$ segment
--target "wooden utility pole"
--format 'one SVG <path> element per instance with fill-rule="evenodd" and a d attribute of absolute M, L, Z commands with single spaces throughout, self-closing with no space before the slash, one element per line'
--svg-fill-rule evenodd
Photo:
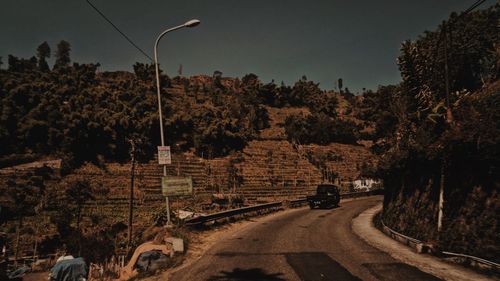
<path fill-rule="evenodd" d="M 37 252 L 38 242 L 39 226 L 37 222 L 35 229 L 34 242 L 33 254 L 32 259 L 33 257 L 33 262 L 31 268 L 33 270 L 35 262 L 36 262 L 37 258 Z"/>
<path fill-rule="evenodd" d="M 441 165 L 440 186 L 439 196 L 438 209 L 438 215 L 437 228 L 438 232 L 440 232 L 442 228 L 443 211 L 444 203 L 444 192 L 445 182 L 446 162 L 446 158 L 443 158 Z"/>
<path fill-rule="evenodd" d="M 443 21 L 442 26 L 443 37 L 444 53 L 444 60 L 445 82 L 445 88 L 446 110 L 447 110 L 446 117 L 446 122 L 450 125 L 452 121 L 452 117 L 450 105 L 450 94 L 449 77 L 448 54 L 448 33 L 447 26 L 445 21 Z M 444 155 L 441 162 L 440 181 L 440 186 L 438 202 L 438 208 L 437 229 L 439 233 L 442 229 L 442 225 L 444 202 L 445 175 L 446 167 L 446 155 Z"/>
<path fill-rule="evenodd" d="M 16 231 L 16 235 L 15 252 L 15 258 L 14 263 L 15 267 L 17 267 L 19 254 L 19 246 L 20 234 L 23 223 L 23 217 L 21 216 L 18 221 L 18 225 Z"/>
<path fill-rule="evenodd" d="M 131 168 L 130 189 L 129 208 L 128 221 L 127 252 L 130 250 L 131 243 L 132 237 L 133 212 L 134 196 L 134 187 L 135 165 L 135 155 L 136 149 L 134 140 L 130 140 L 131 148 L 130 157 L 131 155 Z"/>
<path fill-rule="evenodd" d="M 445 21 L 443 21 L 443 30 L 444 60 L 445 79 L 446 109 L 446 123 L 451 124 L 453 120 L 451 109 L 450 98 L 449 72 L 448 59 L 448 30 L 447 25 Z M 447 155 L 444 155 L 441 163 L 440 182 L 440 186 L 438 204 L 438 208 L 437 229 L 439 233 L 442 229 L 442 225 L 444 202 L 444 192 L 446 180 L 445 178 L 447 161 L 446 162 Z"/>
<path fill-rule="evenodd" d="M 452 21 L 452 19 L 450 19 L 448 26 L 445 20 L 444 22 L 443 20 L 442 27 L 444 48 L 444 59 L 445 81 L 446 107 L 447 110 L 446 115 L 446 121 L 449 125 L 453 127 L 453 116 L 451 108 L 450 95 L 449 75 L 448 56 L 448 34 L 450 31 L 453 23 L 457 21 L 460 18 L 466 15 L 472 11 L 485 2 L 485 0 L 480 0 L 476 2 Z M 437 227 L 439 233 L 442 228 L 443 211 L 444 201 L 444 197 L 445 177 L 447 168 L 449 164 L 448 154 L 445 150 L 441 165 L 440 186 L 439 198 L 438 207 L 438 218 Z"/>

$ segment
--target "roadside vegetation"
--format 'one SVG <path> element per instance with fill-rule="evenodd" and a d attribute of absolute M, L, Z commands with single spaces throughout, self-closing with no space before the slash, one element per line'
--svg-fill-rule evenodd
<path fill-rule="evenodd" d="M 402 81 L 399 85 L 380 87 L 376 92 L 368 91 L 364 95 L 357 112 L 359 117 L 373 124 L 374 130 L 370 137 L 376 141 L 371 150 L 380 155 L 378 166 L 366 169 L 366 173 L 383 179 L 386 191 L 383 220 L 389 226 L 399 231 L 422 240 L 432 242 L 441 249 L 478 256 L 498 262 L 499 221 L 500 205 L 499 195 L 500 133 L 500 40 L 498 30 L 499 5 L 459 17 L 453 13 L 448 20 L 434 31 L 427 31 L 413 41 L 403 42 L 398 60 Z M 441 187 L 444 191 L 443 225 L 439 232 L 437 226 L 439 194 Z M 446 94 L 446 76 L 445 63 L 446 55 L 448 60 L 449 95 Z"/>

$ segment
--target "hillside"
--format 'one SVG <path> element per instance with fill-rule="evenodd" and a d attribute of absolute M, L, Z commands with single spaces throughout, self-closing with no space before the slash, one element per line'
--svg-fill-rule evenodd
<path fill-rule="evenodd" d="M 107 246 L 114 245 L 108 254 L 123 247 L 125 241 L 131 178 L 131 142 L 135 143 L 137 160 L 134 172 L 134 243 L 144 240 L 143 233 L 164 216 L 164 198 L 161 193 L 160 179 L 162 175 L 161 167 L 157 165 L 155 151 L 159 141 L 159 127 L 156 110 L 157 102 L 151 66 L 140 64 L 134 66 L 135 72 L 99 72 L 96 65 L 69 65 L 47 72 L 39 71 L 33 61 L 11 59 L 9 69 L 0 71 L 1 102 L 3 115 L 14 110 L 18 113 L 0 121 L 2 128 L 0 141 L 5 147 L 0 156 L 7 167 L 0 170 L 1 185 L 5 190 L 0 201 L 5 210 L 12 211 L 0 230 L 5 232 L 9 241 L 15 241 L 18 221 L 24 221 L 20 250 L 29 253 L 35 238 L 42 253 L 48 253 L 63 243 L 74 250 L 81 247 L 70 237 L 81 234 L 83 244 Z M 185 209 L 201 212 L 212 212 L 231 206 L 230 198 L 241 198 L 233 204 L 249 204 L 302 198 L 313 191 L 318 183 L 331 181 L 341 185 L 344 192 L 350 190 L 349 182 L 360 176 L 361 167 L 373 158 L 368 148 L 354 142 L 336 143 L 336 134 L 355 136 L 355 127 L 344 126 L 343 119 L 357 120 L 344 110 L 350 105 L 337 93 L 320 91 L 317 84 L 303 79 L 290 86 L 261 83 L 253 73 L 239 79 L 223 77 L 220 72 L 213 76 L 171 77 L 162 76 L 162 97 L 166 141 L 173 149 L 173 163 L 167 166 L 167 175 L 192 177 L 194 188 L 193 197 L 172 198 L 172 210 Z M 286 126 L 291 118 L 319 118 L 332 128 L 332 141 L 325 145 L 299 141 L 292 136 Z M 26 185 L 44 196 L 25 199 L 16 197 Z M 25 162 L 37 157 L 55 161 L 56 165 L 49 161 L 46 167 Z M 52 174 L 40 177 L 42 168 L 52 170 Z M 16 205 L 23 206 L 23 211 L 18 213 Z M 318 127 L 310 132 L 326 131 Z M 90 258 L 98 261 L 106 256 Z M 84 256 L 97 254 L 85 251 Z"/>

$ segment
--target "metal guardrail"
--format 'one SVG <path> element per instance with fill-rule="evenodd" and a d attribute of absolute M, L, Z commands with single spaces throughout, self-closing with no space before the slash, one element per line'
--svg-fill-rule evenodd
<path fill-rule="evenodd" d="M 352 192 L 344 193 L 340 194 L 341 199 L 354 198 L 365 196 L 378 195 L 383 195 L 384 189 L 380 188 L 381 189 L 374 189 L 369 191 L 359 192 Z"/>
<path fill-rule="evenodd" d="M 407 236 L 392 229 L 385 225 L 383 221 L 381 221 L 382 225 L 383 231 L 386 235 L 397 241 L 406 245 L 414 249 L 417 253 L 421 253 L 429 251 L 428 250 L 426 246 L 424 249 L 424 243 L 421 241 L 411 237 Z"/>
<path fill-rule="evenodd" d="M 495 271 L 500 274 L 500 264 L 487 260 L 477 257 L 469 255 L 450 252 L 445 251 L 441 251 L 440 254 L 444 256 L 463 259 L 463 260 L 467 261 L 468 264 L 472 265 L 476 264 L 480 267 L 482 268 L 486 267 Z"/>
<path fill-rule="evenodd" d="M 229 210 L 211 214 L 199 216 L 194 218 L 188 219 L 183 222 L 187 225 L 196 225 L 208 222 L 218 220 L 216 219 L 228 218 L 234 216 L 257 211 L 275 208 L 280 207 L 284 204 L 281 202 L 275 202 L 269 203 L 262 204 L 236 209 Z"/>
<path fill-rule="evenodd" d="M 386 226 L 382 220 L 383 232 L 392 238 L 402 243 L 415 249 L 416 253 L 432 253 L 438 256 L 444 256 L 448 257 L 457 258 L 464 260 L 469 264 L 473 266 L 478 267 L 482 269 L 487 268 L 492 270 L 498 273 L 500 272 L 500 264 L 474 256 L 444 251 L 435 252 L 431 252 L 427 245 L 423 242 L 414 238 L 405 235 L 393 230 L 387 226 Z"/>
<path fill-rule="evenodd" d="M 305 198 L 301 198 L 303 199 L 292 200 L 288 202 L 288 206 L 292 208 L 298 207 L 303 205 L 307 203 L 307 199 Z"/>
<path fill-rule="evenodd" d="M 272 203 L 268 203 L 235 209 L 220 212 L 206 215 L 202 215 L 194 218 L 187 219 L 183 222 L 187 225 L 197 225 L 216 220 L 221 219 L 252 212 L 280 207 L 284 205 L 284 202 L 274 202 Z M 351 198 L 364 196 L 368 196 L 372 195 L 381 194 L 382 189 L 378 189 L 365 192 L 358 192 L 346 193 L 340 194 L 341 199 Z M 289 207 L 295 207 L 300 206 L 308 202 L 305 197 L 301 199 L 293 200 L 287 202 Z"/>

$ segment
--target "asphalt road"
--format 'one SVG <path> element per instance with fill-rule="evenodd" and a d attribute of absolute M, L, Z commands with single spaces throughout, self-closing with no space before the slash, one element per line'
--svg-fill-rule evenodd
<path fill-rule="evenodd" d="M 410 265 L 402 263 L 383 252 L 370 246 L 354 234 L 351 229 L 351 220 L 365 210 L 381 202 L 382 197 L 378 196 L 339 203 L 340 207 L 332 209 L 310 210 L 305 208 L 288 211 L 258 220 L 229 234 L 210 249 L 202 258 L 172 275 L 172 280 L 314 280 L 418 280 L 441 280 Z"/>

